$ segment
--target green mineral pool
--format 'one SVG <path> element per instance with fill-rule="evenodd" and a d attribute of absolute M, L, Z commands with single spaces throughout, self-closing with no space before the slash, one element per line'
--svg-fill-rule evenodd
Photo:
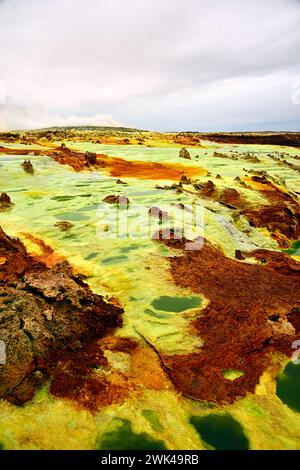
<path fill-rule="evenodd" d="M 160 440 L 156 440 L 148 435 L 147 433 L 136 433 L 132 430 L 132 426 L 130 420 L 126 420 L 116 419 L 116 430 L 110 431 L 105 433 L 101 436 L 101 440 L 98 444 L 98 450 L 165 450 L 166 448 L 164 441 Z"/>
<path fill-rule="evenodd" d="M 300 364 L 296 364 L 291 361 L 285 368 L 283 372 L 277 377 L 276 382 L 276 391 L 277 395 L 281 400 L 284 403 L 292 409 L 300 413 Z"/>
<path fill-rule="evenodd" d="M 210 446 L 217 450 L 245 450 L 249 449 L 249 444 L 242 427 L 238 421 L 228 414 L 219 415 L 215 414 L 211 414 L 204 417 L 192 416 L 190 419 L 191 424 L 195 427 L 202 440 Z"/>
<path fill-rule="evenodd" d="M 162 297 L 154 299 L 151 304 L 155 309 L 170 312 L 181 312 L 192 308 L 196 308 L 201 306 L 201 299 L 195 296 L 185 297 L 160 296 Z"/>

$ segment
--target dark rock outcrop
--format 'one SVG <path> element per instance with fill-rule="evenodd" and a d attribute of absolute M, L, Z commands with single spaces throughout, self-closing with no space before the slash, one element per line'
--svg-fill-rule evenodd
<path fill-rule="evenodd" d="M 269 133 L 265 134 L 252 132 L 252 133 L 209 133 L 201 137 L 215 142 L 221 143 L 236 144 L 245 144 L 268 145 L 274 145 L 285 146 L 300 147 L 300 136 L 299 132 L 275 133 Z"/>
<path fill-rule="evenodd" d="M 74 355 L 74 351 L 78 351 L 78 360 L 88 346 L 113 331 L 122 324 L 122 309 L 115 305 L 106 303 L 101 296 L 94 294 L 81 278 L 74 276 L 70 265 L 65 261 L 50 268 L 29 255 L 20 240 L 8 237 L 0 227 L 0 256 L 2 260 L 0 275 L 0 339 L 4 342 L 6 349 L 6 364 L 0 366 L 0 398 L 4 398 L 17 404 L 22 404 L 33 398 L 35 387 L 48 379 L 54 388 L 58 370 L 61 378 L 65 356 Z M 64 384 L 66 395 L 70 375 L 65 375 Z"/>

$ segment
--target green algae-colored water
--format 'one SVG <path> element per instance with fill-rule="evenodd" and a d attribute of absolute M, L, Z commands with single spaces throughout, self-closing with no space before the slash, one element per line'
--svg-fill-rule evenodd
<path fill-rule="evenodd" d="M 181 312 L 189 309 L 198 307 L 201 305 L 201 301 L 199 297 L 194 296 L 188 297 L 178 297 L 162 296 L 153 300 L 151 304 L 155 309 L 170 312 Z"/>
<path fill-rule="evenodd" d="M 236 370 L 232 369 L 226 369 L 228 370 L 223 370 L 222 373 L 225 379 L 233 381 L 235 380 L 244 375 L 245 374 L 241 371 Z"/>
<path fill-rule="evenodd" d="M 292 244 L 291 249 L 283 250 L 287 253 L 291 255 L 299 255 L 300 257 L 300 240 L 299 240 Z"/>
<path fill-rule="evenodd" d="M 119 297 L 125 308 L 125 329 L 127 334 L 141 334 L 167 352 L 191 352 L 200 344 L 198 339 L 187 332 L 186 326 L 188 322 L 183 315 L 184 311 L 199 306 L 202 299 L 191 298 L 190 292 L 185 292 L 177 288 L 168 280 L 162 281 L 158 272 L 161 258 L 170 255 L 171 250 L 155 242 L 149 237 L 148 226 L 137 227 L 135 216 L 129 214 L 128 221 L 134 225 L 128 236 L 113 239 L 107 229 L 115 215 L 111 210 L 111 205 L 103 202 L 104 197 L 113 194 L 126 194 L 132 207 L 136 206 L 148 209 L 154 205 L 163 208 L 180 203 L 187 205 L 192 204 L 195 197 L 187 193 L 178 194 L 174 191 L 167 191 L 156 189 L 157 181 L 149 181 L 127 178 L 128 186 L 120 188 L 115 179 L 101 172 L 85 173 L 77 173 L 68 167 L 60 165 L 49 158 L 36 156 L 31 157 L 35 170 L 35 175 L 27 175 L 21 167 L 22 158 L 15 156 L 3 157 L 0 178 L 1 189 L 11 195 L 14 206 L 10 213 L 1 213 L 1 224 L 9 234 L 22 236 L 22 232 L 28 232 L 44 241 L 85 273 L 89 283 L 96 292 L 102 294 L 115 295 Z M 217 243 L 222 243 L 232 255 L 236 248 L 236 241 L 233 236 L 209 208 L 205 208 L 204 215 L 207 236 Z M 155 309 L 178 313 L 162 320 L 158 315 L 150 317 L 149 313 L 144 313 L 154 305 Z M 64 220 L 70 222 L 74 225 L 68 232 L 61 232 L 54 224 Z M 159 220 L 151 220 L 151 234 L 159 229 Z M 164 158 L 166 149 L 155 149 L 156 156 Z M 253 241 L 263 238 L 258 232 L 253 231 Z M 118 147 L 119 152 L 124 156 L 128 150 Z M 161 285 L 164 281 L 164 297 L 161 296 Z M 198 235 L 203 235 L 203 227 L 199 227 Z M 136 302 L 130 302 L 128 297 L 136 297 Z M 175 160 L 180 161 L 176 150 Z M 226 218 L 226 208 L 221 210 Z M 274 243 L 264 238 L 264 243 Z M 162 185 L 169 182 L 160 181 Z"/>
<path fill-rule="evenodd" d="M 163 432 L 164 428 L 160 421 L 159 420 L 155 411 L 151 410 L 143 410 L 142 412 L 142 416 L 149 421 L 149 422 L 154 430 L 158 432 Z"/>
<path fill-rule="evenodd" d="M 282 373 L 277 377 L 276 382 L 276 391 L 277 395 L 282 401 L 284 403 L 292 409 L 300 413 L 300 364 L 294 364 L 293 362 L 289 362 Z"/>
<path fill-rule="evenodd" d="M 16 156 L 0 156 L 0 190 L 8 193 L 15 205 L 10 212 L 0 214 L 0 224 L 9 235 L 20 237 L 29 249 L 37 249 L 24 237 L 24 231 L 41 239 L 85 274 L 86 280 L 94 291 L 108 297 L 115 295 L 124 306 L 124 325 L 118 334 L 148 341 L 156 349 L 165 354 L 184 354 L 198 351 L 202 344 L 201 339 L 194 335 L 189 326 L 197 311 L 205 306 L 206 300 L 174 285 L 169 272 L 168 256 L 178 256 L 177 252 L 152 240 L 147 231 L 136 227 L 136 219 L 132 217 L 134 230 L 127 237 L 111 238 L 107 228 L 111 221 L 108 206 L 102 202 L 107 195 L 126 194 L 131 205 L 167 207 L 173 204 L 192 204 L 195 198 L 192 194 L 156 189 L 156 185 L 172 184 L 168 181 L 149 181 L 122 177 L 128 184 L 122 187 L 115 183 L 116 179 L 102 172 L 78 173 L 66 166 L 62 166 L 47 157 L 30 157 L 35 169 L 35 175 L 27 175 L 20 166 L 24 158 Z M 300 448 L 294 435 L 300 435 L 300 421 L 295 404 L 297 391 L 296 371 L 285 370 L 288 380 L 277 377 L 277 393 L 282 402 L 274 395 L 265 392 L 263 386 L 258 395 L 248 397 L 227 408 L 229 413 L 207 415 L 206 405 L 189 399 L 171 391 L 143 390 L 137 400 L 131 398 L 120 405 L 113 405 L 93 415 L 80 411 L 63 401 L 38 392 L 33 402 L 21 409 L 0 401 L 0 439 L 5 448 L 61 448 L 138 449 L 176 449 L 231 448 L 235 449 L 260 448 Z M 190 149 L 192 156 L 199 155 L 199 159 L 186 162 L 179 158 L 177 148 L 146 148 L 142 146 L 107 146 L 88 144 L 73 145 L 77 148 L 96 151 L 129 159 L 199 165 L 210 170 L 214 176 L 200 177 L 201 182 L 205 182 L 219 173 L 224 177 L 217 184 L 233 187 L 233 178 L 243 175 L 243 168 L 263 169 L 275 175 L 283 175 L 292 190 L 297 185 L 293 171 L 277 168 L 267 155 L 268 149 L 256 149 L 262 160 L 262 164 L 253 164 L 243 161 L 236 162 L 211 156 L 215 149 Z M 274 241 L 249 225 L 242 219 L 236 224 L 227 208 L 203 199 L 204 213 L 204 226 L 198 232 L 221 247 L 226 255 L 233 257 L 236 249 L 250 250 L 256 246 L 274 249 L 278 246 Z M 61 232 L 54 224 L 63 220 L 70 221 L 74 225 L 68 232 Z M 251 190 L 240 188 L 248 196 L 261 203 L 262 197 Z M 239 371 L 223 371 L 229 380 L 235 380 Z M 284 431 L 282 438 L 282 419 L 293 432 Z M 154 220 L 151 234 L 160 226 Z"/>
<path fill-rule="evenodd" d="M 155 440 L 145 433 L 135 433 L 132 429 L 130 421 L 126 420 L 116 420 L 117 429 L 116 430 L 104 433 L 101 437 L 100 443 L 98 445 L 98 450 L 165 450 L 166 446 L 162 440 Z"/>
<path fill-rule="evenodd" d="M 190 421 L 205 442 L 217 450 L 245 450 L 249 449 L 249 443 L 243 431 L 243 429 L 239 422 L 238 422 L 228 414 L 220 415 L 211 414 L 200 418 L 196 416 L 191 417 Z"/>

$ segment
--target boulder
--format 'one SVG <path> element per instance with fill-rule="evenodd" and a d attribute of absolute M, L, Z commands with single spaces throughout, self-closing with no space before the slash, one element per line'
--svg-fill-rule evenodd
<path fill-rule="evenodd" d="M 4 192 L 2 192 L 0 196 L 0 211 L 5 211 L 9 209 L 13 206 L 13 203 L 12 203 L 10 198 L 8 194 Z"/>
<path fill-rule="evenodd" d="M 91 152 L 87 151 L 85 154 L 85 159 L 87 164 L 90 165 L 95 165 L 97 162 L 97 156 L 95 152 Z"/>
<path fill-rule="evenodd" d="M 32 164 L 30 160 L 24 160 L 24 163 L 23 161 L 22 166 L 25 172 L 29 174 L 34 174 L 34 169 Z"/>
<path fill-rule="evenodd" d="M 190 154 L 187 150 L 186 148 L 182 148 L 179 153 L 179 157 L 181 158 L 188 159 L 190 160 L 191 158 Z"/>

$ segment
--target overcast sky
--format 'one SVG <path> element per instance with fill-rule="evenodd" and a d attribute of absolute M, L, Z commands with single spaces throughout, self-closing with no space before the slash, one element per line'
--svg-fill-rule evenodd
<path fill-rule="evenodd" d="M 300 0 L 39 0 L 0 0 L 0 129 L 35 128 L 56 125 L 114 125 L 120 124 L 147 129 L 216 131 L 221 130 L 300 130 Z"/>

